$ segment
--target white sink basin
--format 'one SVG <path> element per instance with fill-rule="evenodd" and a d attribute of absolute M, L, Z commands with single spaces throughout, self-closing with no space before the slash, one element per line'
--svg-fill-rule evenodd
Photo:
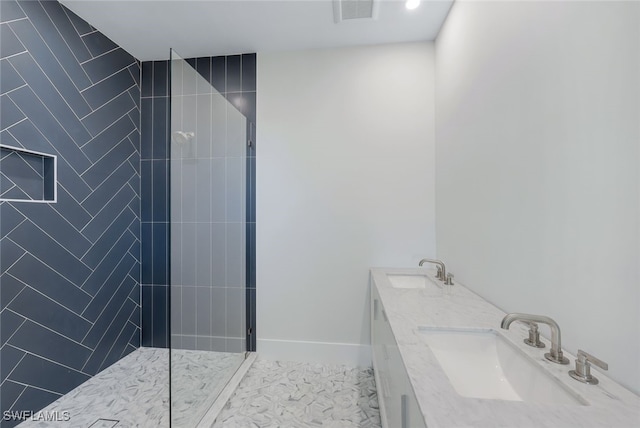
<path fill-rule="evenodd" d="M 457 393 L 462 396 L 489 399 L 534 402 L 552 404 L 588 405 L 583 399 L 569 390 L 533 361 L 523 352 L 505 339 L 494 330 L 442 329 L 420 327 L 419 330 Z"/>
<path fill-rule="evenodd" d="M 431 281 L 431 279 L 425 275 L 415 274 L 386 274 L 393 288 L 410 289 L 416 289 L 435 288 L 439 289 L 438 285 Z"/>

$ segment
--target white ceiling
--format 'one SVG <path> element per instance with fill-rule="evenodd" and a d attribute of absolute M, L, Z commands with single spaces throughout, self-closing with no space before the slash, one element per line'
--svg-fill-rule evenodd
<path fill-rule="evenodd" d="M 332 0 L 172 0 L 61 0 L 63 4 L 140 60 L 152 60 L 169 59 L 169 48 L 173 48 L 184 58 L 242 53 L 308 49 L 414 41 L 434 40 L 454 0 L 422 0 L 422 4 L 415 10 L 407 10 L 402 0 L 380 0 L 377 19 L 344 21 L 338 24 L 334 23 Z"/>

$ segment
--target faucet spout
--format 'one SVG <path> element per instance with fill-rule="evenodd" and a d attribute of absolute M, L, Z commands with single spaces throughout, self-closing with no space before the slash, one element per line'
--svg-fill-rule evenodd
<path fill-rule="evenodd" d="M 551 345 L 550 352 L 545 354 L 545 358 L 553 362 L 560 364 L 569 364 L 569 360 L 563 356 L 561 344 L 561 333 L 558 324 L 552 319 L 546 316 L 529 314 L 515 313 L 510 313 L 504 317 L 501 323 L 501 328 L 507 330 L 514 321 L 519 321 L 529 323 L 540 323 L 548 325 L 551 331 Z"/>
<path fill-rule="evenodd" d="M 446 270 L 445 266 L 443 262 L 439 260 L 433 259 L 423 258 L 425 259 L 420 260 L 419 264 L 420 268 L 425 263 L 432 263 L 437 265 L 438 267 L 437 278 L 444 281 L 447 277 L 446 274 Z"/>

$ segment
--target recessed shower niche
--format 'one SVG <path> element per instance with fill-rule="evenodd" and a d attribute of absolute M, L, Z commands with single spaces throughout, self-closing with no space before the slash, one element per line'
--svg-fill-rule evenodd
<path fill-rule="evenodd" d="M 55 203 L 57 199 L 57 160 L 55 155 L 48 154 L 0 144 L 0 201 L 25 202 Z"/>

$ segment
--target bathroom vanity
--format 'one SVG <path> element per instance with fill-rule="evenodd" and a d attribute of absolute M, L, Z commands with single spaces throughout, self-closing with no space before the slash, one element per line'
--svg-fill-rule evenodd
<path fill-rule="evenodd" d="M 593 373 L 600 381 L 598 385 L 587 385 L 571 378 L 568 372 L 574 368 L 575 356 L 565 353 L 572 363 L 568 365 L 554 364 L 542 356 L 549 351 L 549 342 L 543 338 L 546 348 L 540 349 L 525 345 L 522 340 L 528 337 L 528 327 L 515 322 L 509 330 L 500 329 L 500 323 L 506 314 L 458 283 L 448 287 L 435 278 L 435 273 L 424 269 L 371 269 L 371 334 L 374 371 L 383 428 L 433 427 L 635 427 L 640 426 L 640 398 L 594 368 Z"/>

